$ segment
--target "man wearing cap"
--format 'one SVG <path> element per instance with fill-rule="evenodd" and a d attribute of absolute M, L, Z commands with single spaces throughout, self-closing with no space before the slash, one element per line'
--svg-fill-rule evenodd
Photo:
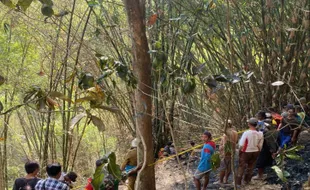
<path fill-rule="evenodd" d="M 237 185 L 241 185 L 241 183 L 243 176 L 245 170 L 247 171 L 246 172 L 244 176 L 244 180 L 247 185 L 251 180 L 256 161 L 262 148 L 263 142 L 264 141 L 262 132 L 256 130 L 257 125 L 258 121 L 256 118 L 252 118 L 248 120 L 248 122 L 249 130 L 245 131 L 242 136 L 239 142 L 240 151 L 239 154 L 239 164 L 238 173 L 236 181 Z M 246 167 L 247 164 L 247 169 Z"/>
<path fill-rule="evenodd" d="M 197 190 L 201 190 L 201 186 L 200 179 L 204 178 L 203 190 L 206 190 L 209 180 L 209 174 L 211 170 L 211 157 L 215 151 L 215 146 L 216 148 L 215 142 L 212 141 L 212 137 L 210 132 L 206 131 L 205 131 L 202 136 L 202 141 L 203 139 L 204 143 L 203 147 L 201 151 L 201 156 L 199 164 L 197 169 L 194 175 L 194 182 Z"/>
<path fill-rule="evenodd" d="M 128 190 L 134 190 L 135 183 L 137 174 L 137 147 L 138 143 L 137 139 L 134 139 L 131 143 L 131 147 L 125 158 L 125 159 L 120 168 L 122 171 L 125 170 L 128 176 Z"/>

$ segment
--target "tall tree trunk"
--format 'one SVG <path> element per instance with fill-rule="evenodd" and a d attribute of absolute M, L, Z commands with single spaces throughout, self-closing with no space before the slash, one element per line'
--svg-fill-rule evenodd
<path fill-rule="evenodd" d="M 152 127 L 152 120 L 151 116 L 152 112 L 152 100 L 151 96 L 152 92 L 151 85 L 152 87 L 151 78 L 151 63 L 150 56 L 148 52 L 149 49 L 146 35 L 144 18 L 145 2 L 137 0 L 124 0 L 125 5 L 128 17 L 128 22 L 131 30 L 133 51 L 132 51 L 134 59 L 133 63 L 133 67 L 134 73 L 138 80 L 137 89 L 135 92 L 135 109 L 137 129 L 137 133 L 143 145 L 138 147 L 138 151 L 139 155 L 143 155 L 143 165 L 138 175 L 135 189 L 140 190 L 138 189 L 144 190 L 146 189 L 151 190 L 155 190 L 155 175 L 154 166 L 150 166 L 148 165 L 154 162 L 153 148 Z"/>

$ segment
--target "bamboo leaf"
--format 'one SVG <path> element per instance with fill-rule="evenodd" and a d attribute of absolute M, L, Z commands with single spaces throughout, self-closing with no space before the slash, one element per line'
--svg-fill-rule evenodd
<path fill-rule="evenodd" d="M 84 112 L 82 113 L 81 113 L 75 116 L 75 117 L 71 119 L 70 124 L 70 125 L 69 129 L 72 130 L 77 123 L 83 118 L 87 116 L 88 115 Z"/>
<path fill-rule="evenodd" d="M 95 106 L 92 107 L 95 108 L 106 110 L 109 111 L 113 113 L 117 113 L 121 110 L 120 109 L 116 107 L 112 107 L 101 105 L 97 106 L 99 105 Z"/>
<path fill-rule="evenodd" d="M 282 81 L 278 81 L 274 82 L 270 85 L 275 86 L 280 86 L 284 84 L 284 82 Z"/>
<path fill-rule="evenodd" d="M 104 131 L 105 130 L 105 126 L 103 122 L 100 118 L 97 117 L 92 115 L 91 118 L 92 123 L 97 127 L 100 132 Z"/>
<path fill-rule="evenodd" d="M 97 99 L 91 96 L 85 96 L 87 97 L 80 98 L 75 101 L 75 103 L 79 103 L 87 101 L 93 101 Z"/>
<path fill-rule="evenodd" d="M 306 147 L 302 145 L 299 145 L 295 146 L 291 148 L 286 150 L 285 152 L 288 152 L 299 151 L 305 148 Z"/>
<path fill-rule="evenodd" d="M 54 98 L 58 98 L 62 100 L 64 100 L 68 102 L 73 102 L 70 98 L 61 93 L 56 91 L 53 91 L 49 93 L 49 96 Z"/>

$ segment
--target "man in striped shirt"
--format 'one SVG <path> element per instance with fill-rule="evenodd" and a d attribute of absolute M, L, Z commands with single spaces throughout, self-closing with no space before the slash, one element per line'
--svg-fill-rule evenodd
<path fill-rule="evenodd" d="M 247 185 L 251 180 L 256 161 L 262 148 L 263 143 L 264 139 L 263 137 L 263 133 L 256 130 L 257 124 L 258 124 L 258 120 L 256 118 L 252 118 L 248 120 L 248 122 L 249 130 L 245 131 L 242 136 L 239 142 L 239 146 L 240 150 L 239 155 L 239 165 L 237 179 L 236 181 L 237 185 L 241 185 L 241 183 L 243 176 L 245 170 L 247 171 L 246 172 L 244 176 L 244 181 Z M 247 164 L 247 168 L 246 170 L 246 166 Z"/>

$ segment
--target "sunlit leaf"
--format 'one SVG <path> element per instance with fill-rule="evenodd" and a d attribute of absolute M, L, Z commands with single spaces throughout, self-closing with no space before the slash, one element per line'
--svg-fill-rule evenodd
<path fill-rule="evenodd" d="M 10 8 L 14 8 L 15 6 L 11 0 L 0 0 L 4 5 Z"/>
<path fill-rule="evenodd" d="M 103 122 L 100 118 L 97 117 L 92 115 L 91 118 L 92 123 L 97 127 L 100 132 L 104 131 L 105 130 L 105 126 Z"/>
<path fill-rule="evenodd" d="M 4 84 L 5 82 L 5 78 L 4 77 L 0 75 L 0 85 Z"/>
<path fill-rule="evenodd" d="M 302 160 L 302 157 L 298 155 L 294 154 L 285 154 L 286 157 L 290 159 L 296 160 L 300 160 L 298 161 Z"/>
<path fill-rule="evenodd" d="M 252 75 L 253 77 L 254 72 L 248 72 L 247 75 L 247 79 L 249 79 Z"/>
<path fill-rule="evenodd" d="M 284 151 L 287 152 L 291 152 L 303 150 L 303 149 L 306 147 L 302 145 L 299 145 L 295 146 Z"/>
<path fill-rule="evenodd" d="M 17 4 L 19 6 L 20 6 L 23 11 L 26 11 L 27 9 L 31 4 L 33 0 L 19 0 Z"/>
<path fill-rule="evenodd" d="M 274 167 L 271 167 L 276 173 L 279 178 L 283 181 L 285 182 L 287 179 L 285 178 L 283 173 L 281 169 L 277 166 L 272 166 Z"/>
<path fill-rule="evenodd" d="M 87 116 L 87 114 L 83 112 L 84 113 L 81 113 L 72 118 L 70 122 L 70 126 L 69 129 L 72 130 L 77 123 L 83 118 Z"/>
<path fill-rule="evenodd" d="M 275 86 L 280 86 L 284 84 L 284 82 L 282 81 L 278 81 L 274 82 L 270 85 Z"/>

